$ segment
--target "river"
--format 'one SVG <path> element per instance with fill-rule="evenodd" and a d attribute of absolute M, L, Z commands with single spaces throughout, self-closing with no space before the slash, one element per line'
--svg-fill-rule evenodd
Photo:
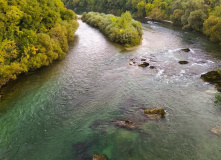
<path fill-rule="evenodd" d="M 21 76 L 15 81 L 11 82 L 1 90 L 2 97 L 0 103 L 0 160 L 91 160 L 94 154 L 99 153 L 106 154 L 110 160 L 216 160 L 221 159 L 221 137 L 210 133 L 211 128 L 221 124 L 221 105 L 215 103 L 218 93 L 213 85 L 203 82 L 200 78 L 201 74 L 221 66 L 221 59 L 220 46 L 212 43 L 201 34 L 181 31 L 180 29 L 163 24 L 149 23 L 143 24 L 144 32 L 142 44 L 134 50 L 128 51 L 117 45 L 110 42 L 97 30 L 80 21 L 80 26 L 76 33 L 76 39 L 71 44 L 69 52 L 63 60 L 56 62 L 49 66 Z M 143 113 L 143 108 L 163 107 L 167 113 L 165 119 L 150 120 Z M 130 58 L 146 58 L 149 63 L 157 68 L 142 68 L 128 63 Z M 118 120 L 129 120 L 139 125 L 138 129 L 132 130 L 117 127 L 114 122 Z M 190 63 L 186 65 L 178 64 L 179 60 L 186 60 Z M 179 50 L 187 47 L 192 49 L 187 53 Z"/>

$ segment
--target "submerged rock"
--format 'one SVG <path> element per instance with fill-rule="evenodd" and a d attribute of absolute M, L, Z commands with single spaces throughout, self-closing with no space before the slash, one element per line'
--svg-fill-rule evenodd
<path fill-rule="evenodd" d="M 93 160 L 108 160 L 107 156 L 102 154 L 96 154 L 93 156 Z"/>
<path fill-rule="evenodd" d="M 146 61 L 146 58 L 142 58 L 141 61 Z"/>
<path fill-rule="evenodd" d="M 151 66 L 148 68 L 152 69 L 156 69 L 156 67 L 155 66 Z"/>
<path fill-rule="evenodd" d="M 178 63 L 183 65 L 184 64 L 188 64 L 190 62 L 186 61 L 178 61 L 180 62 Z"/>
<path fill-rule="evenodd" d="M 130 121 L 126 120 L 127 121 L 117 121 L 116 124 L 117 126 L 124 127 L 130 129 L 135 129 L 136 127 L 134 123 Z"/>
<path fill-rule="evenodd" d="M 185 49 L 180 49 L 185 52 L 190 52 L 190 49 L 188 48 L 183 48 Z"/>
<path fill-rule="evenodd" d="M 132 58 L 128 60 L 132 61 L 135 61 L 137 59 L 134 58 Z"/>
<path fill-rule="evenodd" d="M 211 129 L 211 131 L 212 133 L 217 135 L 221 135 L 221 126 L 218 126 Z"/>
<path fill-rule="evenodd" d="M 141 67 L 145 68 L 145 67 L 149 66 L 149 63 L 145 62 L 142 63 L 137 66 Z"/>
<path fill-rule="evenodd" d="M 207 82 L 213 82 L 211 83 L 220 82 L 221 84 L 221 75 L 220 71 L 211 71 L 205 74 L 201 75 L 201 79 L 202 79 Z"/>
<path fill-rule="evenodd" d="M 156 109 L 148 110 L 144 110 L 145 116 L 146 114 L 149 118 L 154 119 L 163 118 L 164 117 L 166 113 L 164 109 L 160 108 L 154 108 Z"/>

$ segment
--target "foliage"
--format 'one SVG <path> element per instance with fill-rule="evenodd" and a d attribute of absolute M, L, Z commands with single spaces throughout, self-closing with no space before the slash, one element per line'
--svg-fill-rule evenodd
<path fill-rule="evenodd" d="M 173 11 L 173 15 L 171 17 L 172 20 L 175 25 L 181 25 L 181 18 L 184 14 L 184 10 L 180 9 L 176 9 Z"/>
<path fill-rule="evenodd" d="M 215 104 L 220 105 L 221 107 L 221 94 L 220 93 L 216 95 L 215 98 Z"/>
<path fill-rule="evenodd" d="M 113 0 L 68 0 L 63 0 L 66 5 L 70 8 L 74 9 L 76 11 L 80 10 L 91 11 L 95 11 L 109 13 L 113 14 L 118 15 L 126 11 L 130 11 L 133 16 L 144 17 L 148 17 L 155 20 L 171 20 L 175 26 L 176 25 L 180 26 L 184 29 L 188 29 L 197 31 L 202 32 L 208 36 L 209 36 L 212 41 L 221 43 L 221 39 L 220 30 L 221 26 L 220 22 L 221 14 L 221 0 Z M 1 23 L 0 26 L 1 29 Z"/>
<path fill-rule="evenodd" d="M 130 12 L 126 12 L 121 15 L 121 17 L 115 17 L 114 15 L 108 14 L 108 15 L 97 13 L 99 12 L 91 12 L 87 13 L 82 14 L 82 20 L 93 26 L 98 28 L 112 41 L 128 47 L 134 46 L 139 44 L 142 38 L 142 27 L 141 23 L 132 19 Z"/>
<path fill-rule="evenodd" d="M 207 19 L 207 15 L 205 14 L 203 10 L 194 10 L 196 11 L 192 11 L 189 16 L 188 19 L 188 24 L 185 26 L 184 25 L 184 29 L 186 27 L 187 28 L 191 28 L 197 31 L 202 31 L 203 26 L 203 22 Z"/>
<path fill-rule="evenodd" d="M 12 0 L 0 0 L 0 87 L 5 84 L 11 79 L 16 79 L 17 75 L 21 73 L 48 65 L 53 61 L 64 56 L 68 49 L 68 41 L 74 39 L 74 33 L 78 27 L 77 18 L 76 14 L 72 11 L 65 8 L 63 4 L 60 0 L 46 0 L 42 1 L 36 0 L 22 0 L 18 1 Z"/>
<path fill-rule="evenodd" d="M 145 8 L 146 2 L 142 1 L 138 3 L 137 6 L 137 13 L 139 17 L 144 17 L 145 15 Z"/>
<path fill-rule="evenodd" d="M 209 18 L 204 22 L 203 26 L 204 26 L 203 30 L 204 34 L 205 34 L 210 37 L 211 41 L 216 42 L 221 42 L 221 6 L 216 6 L 212 12 L 210 14 Z"/>

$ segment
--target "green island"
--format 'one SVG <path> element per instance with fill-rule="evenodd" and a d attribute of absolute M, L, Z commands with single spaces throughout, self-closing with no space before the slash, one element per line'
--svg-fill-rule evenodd
<path fill-rule="evenodd" d="M 63 0 L 67 7 L 71 8 L 77 12 L 85 11 L 89 11 L 104 12 L 110 14 L 115 14 L 120 15 L 126 11 L 130 11 L 134 17 L 140 17 L 145 18 L 152 20 L 171 22 L 175 25 L 181 27 L 185 30 L 193 30 L 199 32 L 201 32 L 209 37 L 212 42 L 221 43 L 221 0 L 117 0 L 113 1 L 107 0 Z"/>
<path fill-rule="evenodd" d="M 140 22 L 133 20 L 131 14 L 127 11 L 120 16 L 122 17 L 117 17 L 111 14 L 105 15 L 107 14 L 95 12 L 83 13 L 82 18 L 81 16 L 82 21 L 83 21 L 97 28 L 101 31 L 112 41 L 120 44 L 126 47 L 132 47 L 140 44 L 140 43 L 142 39 L 142 26 Z"/>
<path fill-rule="evenodd" d="M 65 8 L 63 3 L 59 0 L 46 0 L 42 1 L 34 0 L 22 0 L 18 1 L 14 0 L 0 0 L 0 87 L 7 83 L 11 79 L 16 79 L 18 74 L 39 68 L 43 66 L 47 66 L 57 59 L 60 59 L 65 56 L 65 55 L 68 50 L 68 41 L 74 40 L 74 34 L 78 26 L 77 18 L 76 14 L 72 11 Z"/>

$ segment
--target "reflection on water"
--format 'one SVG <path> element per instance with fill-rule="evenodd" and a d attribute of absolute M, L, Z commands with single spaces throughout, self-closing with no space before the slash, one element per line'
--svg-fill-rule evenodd
<path fill-rule="evenodd" d="M 213 135 L 210 131 L 213 127 L 220 125 L 221 119 L 221 111 L 217 109 L 218 103 L 213 102 L 219 100 L 219 96 L 215 98 L 217 92 L 213 85 L 207 84 L 200 80 L 200 74 L 221 66 L 219 57 L 220 47 L 209 42 L 207 38 L 196 33 L 184 32 L 178 29 L 158 24 L 144 24 L 144 33 L 142 45 L 131 51 L 126 51 L 119 46 L 109 42 L 101 33 L 80 21 L 80 25 L 75 41 L 71 43 L 70 50 L 66 58 L 49 66 L 38 70 L 32 74 L 23 75 L 16 81 L 12 82 L 2 90 L 2 100 L 0 104 L 0 158 L 6 160 L 23 160 L 27 159 L 40 160 L 59 160 L 63 159 L 84 160 L 92 159 L 93 155 L 97 153 L 106 154 L 111 160 L 174 160 L 196 160 L 221 159 L 221 137 Z M 143 113 L 144 108 L 163 107 L 167 112 L 166 118 L 159 120 L 149 120 Z M 136 65 L 128 65 L 131 58 L 141 59 L 145 58 L 156 69 L 141 68 Z M 138 126 L 134 131 L 117 127 L 114 122 L 120 120 L 131 120 Z M 191 48 L 190 53 L 182 52 L 180 48 Z M 188 65 L 180 65 L 178 61 L 189 61 Z"/>

